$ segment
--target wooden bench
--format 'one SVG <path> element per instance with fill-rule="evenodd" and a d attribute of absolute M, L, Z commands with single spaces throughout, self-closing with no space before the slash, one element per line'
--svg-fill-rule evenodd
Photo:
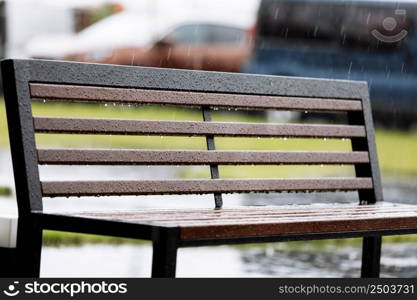
<path fill-rule="evenodd" d="M 417 233 L 417 206 L 379 203 L 383 200 L 374 137 L 374 131 L 366 83 L 360 82 L 205 72 L 29 60 L 6 60 L 1 63 L 4 81 L 5 97 L 19 213 L 15 266 L 8 273 L 15 276 L 39 276 L 42 239 L 42 230 L 54 230 L 144 239 L 153 242 L 152 277 L 175 277 L 177 248 L 194 246 L 335 238 L 363 237 L 362 277 L 375 277 L 379 276 L 381 235 Z M 190 106 L 202 109 L 203 121 L 181 121 L 71 118 L 32 116 L 31 99 L 51 99 L 68 102 L 81 101 L 92 102 Z M 43 197 L 74 196 L 195 194 L 214 194 L 215 207 L 206 209 L 150 209 L 125 212 L 80 213 L 65 214 L 47 213 L 43 211 Z M 39 165 L 209 165 L 212 179 L 142 180 L 130 181 L 46 181 L 40 181 Z M 36 133 L 57 134 L 147 135 L 206 136 L 207 150 L 154 150 L 36 149 L 35 138 Z M 210 111 L 216 107 L 234 109 L 272 109 L 281 110 L 346 112 L 349 124 L 337 125 L 217 122 L 211 121 Z M 358 191 L 359 203 L 222 208 L 222 193 L 340 191 Z M 245 179 L 220 179 L 218 165 L 249 165 L 308 164 L 353 165 L 357 177 Z M 352 151 L 221 151 L 215 150 L 215 136 L 240 137 L 328 138 L 351 139 Z"/>

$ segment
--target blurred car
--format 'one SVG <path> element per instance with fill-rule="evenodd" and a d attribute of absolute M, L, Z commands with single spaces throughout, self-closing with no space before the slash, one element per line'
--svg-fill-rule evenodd
<path fill-rule="evenodd" d="M 93 57 L 101 57 L 110 51 L 114 47 L 143 45 L 149 43 L 152 39 L 152 27 L 150 18 L 129 12 L 121 12 L 110 16 L 89 26 L 78 33 L 74 34 L 43 35 L 37 36 L 28 41 L 26 45 L 26 52 L 31 58 L 54 59 L 62 59 L 66 56 L 81 52 L 89 52 Z"/>
<path fill-rule="evenodd" d="M 235 72 L 240 71 L 241 65 L 247 60 L 251 50 L 250 36 L 247 29 L 253 25 L 253 18 L 233 18 L 227 21 L 217 16 L 200 14 L 188 15 L 184 14 L 163 15 L 156 19 L 151 14 L 139 14 L 125 11 L 106 18 L 92 25 L 75 35 L 69 36 L 58 36 L 38 37 L 30 41 L 27 46 L 27 50 L 32 58 L 59 59 L 74 61 L 128 65 L 135 65 L 176 68 Z"/>
<path fill-rule="evenodd" d="M 117 47 L 108 52 L 101 55 L 95 55 L 94 52 L 87 52 L 72 54 L 63 57 L 66 60 L 125 65 L 135 65 L 159 67 L 202 70 L 222 71 L 231 72 L 239 72 L 243 63 L 247 61 L 251 52 L 251 45 L 247 30 L 233 25 L 211 22 L 187 22 L 173 27 L 159 39 L 146 45 L 138 47 Z"/>
<path fill-rule="evenodd" d="M 258 13 L 253 53 L 245 71 L 251 73 L 358 80 L 367 81 L 369 85 L 374 118 L 386 125 L 391 124 L 409 128 L 417 119 L 417 41 L 416 32 L 417 2 L 405 1 L 377 1 L 365 0 L 343 1 L 321 0 L 262 0 Z"/>

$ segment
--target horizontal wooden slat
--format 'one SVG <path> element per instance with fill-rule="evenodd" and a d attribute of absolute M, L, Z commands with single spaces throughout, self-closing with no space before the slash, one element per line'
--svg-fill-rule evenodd
<path fill-rule="evenodd" d="M 34 126 L 36 132 L 47 133 L 103 134 L 136 135 L 171 135 L 194 136 L 214 135 L 219 136 L 260 137 L 313 137 L 336 138 L 366 137 L 365 126 L 353 125 L 321 125 L 311 124 L 307 125 L 297 124 L 273 124 L 251 123 L 221 122 L 168 121 L 129 120 L 113 119 L 93 119 L 71 118 L 43 117 L 34 117 Z"/>
<path fill-rule="evenodd" d="M 331 207 L 334 205 L 321 205 L 320 209 L 314 206 L 297 205 L 297 210 L 291 210 L 286 207 L 274 207 L 259 209 L 255 207 L 249 207 L 245 210 L 239 209 L 234 209 L 227 212 L 211 210 L 190 210 L 186 211 L 170 210 L 169 212 L 158 210 L 137 211 L 125 212 L 115 211 L 95 213 L 93 212 L 77 213 L 77 215 L 101 218 L 114 218 L 131 222 L 159 222 L 181 224 L 188 222 L 202 223 L 206 223 L 217 221 L 225 223 L 243 221 L 247 222 L 251 220 L 257 221 L 270 220 L 275 220 L 280 221 L 288 219 L 304 218 L 305 220 L 329 216 L 330 217 L 350 218 L 352 217 L 371 216 L 379 213 L 381 217 L 384 213 L 388 215 L 399 214 L 405 215 L 415 209 L 417 213 L 417 207 L 408 205 L 395 207 L 385 208 L 380 207 L 376 208 L 371 205 L 362 205 L 359 207 L 356 203 L 356 207 L 350 206 L 342 206 Z M 361 207 L 367 207 L 362 210 Z"/>
<path fill-rule="evenodd" d="M 236 224 L 209 224 L 197 226 L 190 225 L 181 227 L 181 239 L 185 240 L 241 237 L 256 236 L 304 234 L 311 234 L 318 233 L 364 231 L 415 228 L 417 227 L 417 214 L 403 214 L 405 215 L 398 214 L 388 217 L 386 215 L 363 218 L 329 218 L 328 216 L 312 220 L 288 220 L 285 222 L 251 222 Z M 165 225 L 161 222 L 160 226 Z"/>
<path fill-rule="evenodd" d="M 204 217 L 215 218 L 227 218 L 237 216 L 244 218 L 252 216 L 275 215 L 281 216 L 284 215 L 294 216 L 303 215 L 312 215 L 344 212 L 353 214 L 360 213 L 371 213 L 388 211 L 390 212 L 409 211 L 417 208 L 417 205 L 383 202 L 370 205 L 359 205 L 356 203 L 341 204 L 337 203 L 317 203 L 313 205 L 276 205 L 254 206 L 243 206 L 230 208 L 214 209 L 203 208 L 169 209 L 160 208 L 156 209 L 144 209 L 108 211 L 98 211 L 78 212 L 77 215 L 86 215 L 101 218 L 116 218 L 127 220 L 140 220 L 144 218 L 151 220 L 161 219 L 162 218 L 166 220 Z"/>
<path fill-rule="evenodd" d="M 373 189 L 372 178 L 327 178 L 305 179 L 222 179 L 202 180 L 198 179 L 178 180 L 152 180 L 130 181 L 50 181 L 42 182 L 42 191 L 44 196 L 54 197 L 55 196 L 88 196 L 111 195 L 139 195 L 162 194 L 193 194 L 216 193 L 235 193 L 258 192 L 291 191 L 308 191 L 312 190 L 323 191 L 348 190 Z"/>
<path fill-rule="evenodd" d="M 360 100 L 351 100 L 316 98 L 292 97 L 253 95 L 193 92 L 122 88 L 66 85 L 51 84 L 31 83 L 30 88 L 32 98 L 41 98 L 61 100 L 75 100 L 130 103 L 157 104 L 168 104 L 194 106 L 207 106 L 237 108 L 266 109 L 303 110 L 324 111 L 362 111 L 362 105 Z"/>
<path fill-rule="evenodd" d="M 243 165 L 248 164 L 345 164 L 368 163 L 370 158 L 367 151 L 350 152 L 322 151 L 306 152 L 308 151 L 294 151 L 290 152 L 284 151 L 205 151 L 183 150 L 179 151 L 171 150 L 104 150 L 82 149 L 38 149 L 38 160 L 40 164 L 82 165 L 84 164 L 107 165 L 170 165 L 168 164 L 182 165 L 235 164 Z"/>
<path fill-rule="evenodd" d="M 261 236 L 286 234 L 336 232 L 363 230 L 376 230 L 406 228 L 417 228 L 417 205 L 413 205 L 393 203 L 383 203 L 372 205 L 361 205 L 349 203 L 350 204 L 332 204 L 296 205 L 256 207 L 243 207 L 218 210 L 210 209 L 155 209 L 123 212 L 119 211 L 107 212 L 83 212 L 74 214 L 78 216 L 158 226 L 180 227 L 180 235 L 183 240 L 239 237 L 261 235 Z"/>

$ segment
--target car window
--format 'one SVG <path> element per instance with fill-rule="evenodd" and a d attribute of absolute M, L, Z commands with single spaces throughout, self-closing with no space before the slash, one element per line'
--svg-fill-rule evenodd
<path fill-rule="evenodd" d="M 213 43 L 225 43 L 238 44 L 243 43 L 245 39 L 245 35 L 243 30 L 239 28 L 225 26 L 221 26 L 215 25 L 210 27 L 210 42 Z"/>
<path fill-rule="evenodd" d="M 239 28 L 228 26 L 217 25 L 209 24 L 188 24 L 179 27 L 173 30 L 167 37 L 172 40 L 177 44 L 202 44 L 229 43 L 236 44 L 244 42 L 244 31 Z"/>
<path fill-rule="evenodd" d="M 207 26 L 199 24 L 192 24 L 188 25 L 184 25 L 177 28 L 172 31 L 168 36 L 171 39 L 178 44 L 203 44 L 209 42 L 209 31 Z"/>

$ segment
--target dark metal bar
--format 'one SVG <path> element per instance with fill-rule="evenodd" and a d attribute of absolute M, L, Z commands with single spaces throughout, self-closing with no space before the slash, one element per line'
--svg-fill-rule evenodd
<path fill-rule="evenodd" d="M 18 230 L 17 235 L 15 275 L 17 277 L 39 277 L 40 274 L 42 243 L 42 229 L 37 219 L 32 214 L 29 216 L 19 216 Z"/>
<path fill-rule="evenodd" d="M 380 273 L 380 265 L 381 247 L 382 241 L 381 236 L 367 236 L 363 238 L 363 248 L 361 274 L 361 278 L 378 278 Z"/>
<path fill-rule="evenodd" d="M 20 66 L 24 66 L 31 69 L 30 79 L 31 83 L 52 83 L 70 85 L 130 88 L 139 88 L 157 90 L 190 91 L 209 93 L 224 93 L 261 95 L 320 98 L 362 99 L 362 88 L 367 83 L 342 80 L 330 80 L 276 76 L 270 76 L 247 74 L 238 74 L 218 72 L 210 72 L 139 67 L 111 66 L 100 64 L 87 64 L 71 62 L 36 60 L 13 60 Z"/>
<path fill-rule="evenodd" d="M 110 195 L 140 195 L 163 194 L 183 194 L 206 193 L 233 193 L 256 192 L 291 191 L 305 191 L 307 190 L 316 191 L 355 190 L 362 189 L 372 189 L 372 178 L 315 178 L 313 179 L 227 179 L 203 180 L 198 179 L 178 180 L 151 180 L 129 181 L 50 181 L 42 182 L 42 189 L 43 195 L 48 197 L 65 196 L 87 196 Z"/>
<path fill-rule="evenodd" d="M 266 109 L 301 110 L 326 111 L 362 111 L 361 101 L 355 100 L 329 99 L 298 97 L 267 96 L 257 95 L 245 95 L 214 93 L 208 93 L 173 91 L 166 91 L 143 89 L 111 88 L 105 87 L 83 86 L 48 84 L 30 83 L 31 96 L 35 98 L 61 100 L 73 100 L 132 103 L 151 104 L 161 104 L 197 106 L 205 106 L 237 108 Z"/>
<path fill-rule="evenodd" d="M 3 60 L 1 64 L 6 109 L 8 125 L 10 144 L 15 182 L 16 197 L 18 201 L 19 217 L 29 214 L 31 210 L 42 210 L 42 202 L 41 189 L 38 171 L 38 164 L 37 159 L 31 107 L 28 84 L 30 73 L 26 65 L 21 65 L 17 66 L 13 60 Z M 19 228 L 27 226 L 19 221 Z"/>
<path fill-rule="evenodd" d="M 349 112 L 348 115 L 349 124 L 354 125 L 365 125 L 366 133 L 366 138 L 353 138 L 351 141 L 353 151 L 368 151 L 370 159 L 370 164 L 356 165 L 355 166 L 356 177 L 371 177 L 373 181 L 373 189 L 358 191 L 359 199 L 360 203 L 365 204 L 373 204 L 380 201 L 383 201 L 382 188 L 376 150 L 375 139 L 375 133 L 369 97 L 369 94 L 367 86 L 363 86 L 362 91 L 363 96 L 362 99 L 363 113 Z M 380 267 L 381 243 L 381 236 L 375 236 L 371 237 L 363 237 L 362 262 L 361 277 L 379 277 Z"/>
<path fill-rule="evenodd" d="M 364 126 L 337 125 L 323 125 L 281 124 L 244 123 L 230 122 L 204 122 L 182 121 L 154 121 L 132 120 L 108 119 L 92 119 L 70 118 L 44 117 L 34 117 L 34 124 L 36 132 L 41 133 L 63 133 L 86 134 L 143 135 L 171 135 L 194 136 L 211 136 L 260 137 L 305 137 L 342 138 L 365 137 L 365 130 Z"/>
<path fill-rule="evenodd" d="M 216 179 L 220 178 L 218 164 L 210 164 L 210 169 L 211 177 L 212 179 Z M 214 136 L 212 135 L 207 135 L 206 138 L 207 149 L 210 151 L 215 151 L 215 145 Z M 212 122 L 211 117 L 210 108 L 208 107 L 202 107 L 202 111 L 203 117 L 204 122 Z M 218 209 L 222 208 L 223 202 L 221 193 L 214 193 L 215 204 L 215 208 Z"/>
<path fill-rule="evenodd" d="M 18 260 L 16 248 L 0 248 L 0 278 L 4 278 L 17 277 L 17 268 Z"/>
<path fill-rule="evenodd" d="M 224 151 L 214 150 L 209 151 L 189 150 L 104 150 L 82 149 L 38 149 L 38 158 L 39 164 L 70 165 L 177 165 L 197 165 L 202 164 L 215 166 L 219 164 L 223 165 L 272 164 L 360 164 L 369 163 L 369 154 L 365 151 L 348 152 L 328 151 L 314 151 L 310 152 L 304 151 L 234 151 L 228 150 Z M 215 173 L 212 178 L 218 178 Z"/>
<path fill-rule="evenodd" d="M 79 214 L 58 214 L 38 212 L 34 212 L 38 220 L 40 225 L 43 229 L 59 231 L 84 233 L 129 238 L 133 238 L 147 240 L 151 240 L 151 234 L 153 226 L 136 222 L 134 224 L 121 220 L 116 221 L 108 219 L 93 218 Z"/>
<path fill-rule="evenodd" d="M 176 273 L 177 250 L 179 245 L 178 234 L 178 228 L 155 228 L 155 231 L 153 241 L 152 271 L 151 276 L 154 278 L 175 278 Z"/>

